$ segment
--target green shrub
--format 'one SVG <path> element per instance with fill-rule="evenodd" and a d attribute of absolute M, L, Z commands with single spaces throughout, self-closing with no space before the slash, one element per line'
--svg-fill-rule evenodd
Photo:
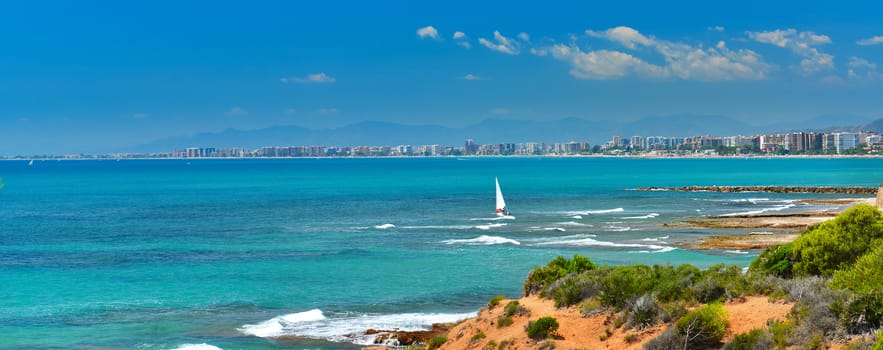
<path fill-rule="evenodd" d="M 528 336 L 533 339 L 543 339 L 547 338 L 553 334 L 559 328 L 559 324 L 554 317 L 542 317 L 535 321 L 529 323 L 527 331 Z"/>
<path fill-rule="evenodd" d="M 849 323 L 849 327 L 858 331 L 879 328 L 883 317 L 883 279 L 883 244 L 860 258 L 851 268 L 836 271 L 830 284 L 834 288 L 846 290 L 856 293 L 856 298 L 850 302 L 846 309 L 848 313 L 846 318 Z"/>
<path fill-rule="evenodd" d="M 622 309 L 626 302 L 641 295 L 651 292 L 655 284 L 652 269 L 645 265 L 632 265 L 628 266 L 606 267 L 607 273 L 598 280 L 600 290 L 597 297 L 604 305 L 610 306 L 616 309 Z"/>
<path fill-rule="evenodd" d="M 579 306 L 581 313 L 583 317 L 588 317 L 598 313 L 604 308 L 597 299 L 591 298 L 583 300 Z"/>
<path fill-rule="evenodd" d="M 794 243 L 792 242 L 786 244 L 773 246 L 766 249 L 756 258 L 752 261 L 749 267 L 750 271 L 757 271 L 785 278 L 791 278 L 793 275 L 793 264 L 792 259 L 793 257 Z"/>
<path fill-rule="evenodd" d="M 795 275 L 813 275 L 832 276 L 836 270 L 848 267 L 873 247 L 878 246 L 883 235 L 883 218 L 878 208 L 865 204 L 859 204 L 837 216 L 835 219 L 827 221 L 809 230 L 800 237 L 794 241 L 794 263 L 793 267 Z"/>
<path fill-rule="evenodd" d="M 627 335 L 626 335 L 624 339 L 626 342 L 630 344 L 638 341 L 639 339 L 637 335 L 632 333 Z"/>
<path fill-rule="evenodd" d="M 490 299 L 487 305 L 489 309 L 493 309 L 496 306 L 505 298 L 505 296 L 501 294 L 502 295 L 498 295 Z"/>
<path fill-rule="evenodd" d="M 881 330 L 876 332 L 876 341 L 875 345 L 870 349 L 872 350 L 883 350 L 883 330 Z"/>
<path fill-rule="evenodd" d="M 785 321 L 783 322 L 772 322 L 767 325 L 772 337 L 772 343 L 776 348 L 783 349 L 790 345 L 790 339 L 792 335 L 794 328 L 793 322 L 789 321 Z"/>
<path fill-rule="evenodd" d="M 549 262 L 546 266 L 533 269 L 528 275 L 523 287 L 524 296 L 528 296 L 535 293 L 542 292 L 545 287 L 571 273 L 577 273 L 594 269 L 596 266 L 592 263 L 590 259 L 579 255 L 574 255 L 573 259 L 569 260 L 560 256 Z M 544 295 L 544 293 L 539 294 Z"/>
<path fill-rule="evenodd" d="M 520 306 L 519 301 L 515 300 L 508 302 L 504 310 L 504 315 L 508 317 L 512 317 L 513 316 L 521 311 L 521 307 Z"/>
<path fill-rule="evenodd" d="M 727 266 L 723 264 L 718 264 L 710 267 L 703 271 L 699 280 L 692 289 L 695 296 L 696 300 L 702 303 L 707 303 L 727 299 L 727 300 L 743 296 L 749 285 L 745 277 L 742 273 L 742 268 L 734 265 Z"/>
<path fill-rule="evenodd" d="M 486 334 L 480 331 L 478 331 L 480 332 L 474 335 L 470 338 L 470 342 L 476 342 L 479 340 L 486 338 Z"/>
<path fill-rule="evenodd" d="M 496 350 L 494 349 L 496 349 L 498 345 L 495 340 L 489 340 L 485 347 L 485 348 L 490 349 Z"/>
<path fill-rule="evenodd" d="M 660 311 L 659 318 L 662 322 L 672 322 L 678 320 L 688 312 L 686 303 L 682 301 L 676 301 L 665 304 L 663 304 Z"/>
<path fill-rule="evenodd" d="M 437 348 L 447 342 L 447 337 L 443 335 L 440 335 L 435 337 L 431 338 L 428 344 L 428 350 L 432 350 Z"/>
<path fill-rule="evenodd" d="M 729 342 L 725 345 L 725 350 L 744 350 L 767 349 L 773 348 L 773 344 L 772 337 L 769 332 L 763 329 L 754 329 L 746 333 L 738 334 Z"/>
<path fill-rule="evenodd" d="M 513 319 L 508 316 L 502 315 L 498 317 L 497 324 L 497 328 L 500 328 L 508 326 L 512 324 L 513 323 Z"/>
<path fill-rule="evenodd" d="M 591 271 L 577 274 L 573 273 L 568 275 L 550 284 L 546 289 L 546 295 L 552 297 L 555 302 L 556 307 L 570 306 L 578 303 L 585 299 L 590 298 L 598 292 L 598 284 L 595 280 L 595 275 Z"/>
<path fill-rule="evenodd" d="M 677 350 L 684 349 L 684 339 L 674 328 L 670 327 L 657 337 L 647 342 L 644 346 L 644 350 Z"/>
<path fill-rule="evenodd" d="M 656 324 L 660 309 L 653 297 L 646 294 L 629 303 L 627 308 L 628 312 L 627 321 L 627 328 L 633 328 L 642 329 Z"/>
<path fill-rule="evenodd" d="M 678 300 L 687 300 L 692 299 L 691 288 L 701 276 L 703 272 L 698 268 L 689 264 L 683 264 L 676 267 L 669 265 L 653 265 L 654 281 L 654 294 L 659 301 L 664 302 L 668 302 Z"/>
<path fill-rule="evenodd" d="M 717 346 L 725 335 L 729 324 L 726 311 L 720 303 L 716 303 L 706 305 L 688 313 L 676 322 L 676 327 L 677 331 L 691 347 L 708 347 Z"/>

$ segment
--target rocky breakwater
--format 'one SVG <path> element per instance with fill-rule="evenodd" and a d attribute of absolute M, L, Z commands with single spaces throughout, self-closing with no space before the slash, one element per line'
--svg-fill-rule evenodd
<path fill-rule="evenodd" d="M 680 187 L 640 187 L 635 190 L 642 191 L 667 191 L 690 192 L 724 192 L 728 193 L 749 192 L 789 193 L 809 193 L 832 194 L 846 194 L 869 195 L 877 194 L 877 187 L 861 187 L 857 186 L 843 187 L 815 186 L 682 186 Z"/>

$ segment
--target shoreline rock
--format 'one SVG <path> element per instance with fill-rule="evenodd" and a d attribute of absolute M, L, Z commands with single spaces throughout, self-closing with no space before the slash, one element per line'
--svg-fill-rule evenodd
<path fill-rule="evenodd" d="M 834 194 L 859 194 L 864 195 L 877 194 L 878 188 L 874 187 L 857 187 L 859 186 L 843 187 L 815 186 L 693 186 L 671 187 L 640 187 L 635 190 L 642 191 L 665 191 L 688 192 L 723 192 L 728 193 L 751 192 L 788 193 L 811 193 Z"/>

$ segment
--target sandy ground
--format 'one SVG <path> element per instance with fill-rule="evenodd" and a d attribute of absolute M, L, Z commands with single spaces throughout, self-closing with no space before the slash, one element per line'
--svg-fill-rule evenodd
<path fill-rule="evenodd" d="M 618 316 L 609 312 L 604 312 L 584 318 L 576 307 L 555 309 L 553 301 L 533 296 L 519 299 L 519 304 L 528 311 L 524 314 L 513 317 L 513 324 L 501 328 L 497 328 L 497 319 L 501 315 L 508 300 L 504 300 L 500 305 L 490 310 L 482 310 L 478 315 L 455 326 L 447 335 L 449 341 L 443 345 L 440 349 L 485 349 L 489 341 L 493 341 L 497 344 L 507 340 L 511 345 L 506 349 L 527 349 L 540 347 L 545 341 L 537 341 L 529 339 L 525 330 L 528 321 L 547 316 L 555 317 L 560 325 L 558 336 L 552 339 L 556 349 L 641 349 L 643 344 L 662 333 L 669 325 L 663 324 L 639 331 L 613 327 Z M 730 327 L 726 340 L 731 339 L 734 335 L 764 326 L 769 319 L 784 320 L 793 305 L 781 303 L 770 303 L 767 297 L 752 296 L 747 298 L 744 302 L 728 303 L 724 306 L 729 313 Z M 637 340 L 630 343 L 624 339 L 631 334 L 637 335 Z M 609 328 L 611 336 L 602 342 L 601 337 Z M 474 337 L 481 332 L 486 337 Z"/>

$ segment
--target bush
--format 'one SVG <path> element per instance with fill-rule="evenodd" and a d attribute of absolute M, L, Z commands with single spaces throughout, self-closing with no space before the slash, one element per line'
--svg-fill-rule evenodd
<path fill-rule="evenodd" d="M 515 300 L 508 302 L 504 309 L 504 315 L 508 317 L 511 317 L 524 311 L 524 309 L 520 307 L 519 301 Z"/>
<path fill-rule="evenodd" d="M 600 290 L 597 297 L 602 304 L 613 307 L 616 309 L 622 309 L 627 301 L 638 296 L 651 292 L 655 284 L 652 269 L 645 265 L 630 265 L 632 266 L 606 267 L 607 273 L 598 280 Z"/>
<path fill-rule="evenodd" d="M 794 247 L 794 242 L 773 246 L 766 249 L 756 258 L 752 261 L 749 267 L 750 271 L 757 271 L 785 278 L 791 278 L 793 275 L 793 267 L 792 258 Z"/>
<path fill-rule="evenodd" d="M 542 317 L 535 321 L 529 323 L 527 331 L 528 336 L 533 339 L 543 339 L 547 338 L 553 334 L 559 328 L 559 324 L 554 317 Z"/>
<path fill-rule="evenodd" d="M 771 334 L 767 331 L 762 329 L 754 329 L 746 333 L 738 334 L 729 342 L 725 345 L 725 350 L 745 350 L 768 349 L 773 349 L 773 342 Z"/>
<path fill-rule="evenodd" d="M 686 303 L 682 301 L 676 301 L 661 305 L 660 311 L 659 318 L 662 322 L 666 322 L 666 323 L 675 321 L 686 315 L 688 311 Z"/>
<path fill-rule="evenodd" d="M 668 265 L 661 266 L 659 265 L 653 265 L 653 272 L 655 281 L 654 286 L 654 292 L 657 299 L 662 302 L 668 302 L 678 300 L 687 300 L 692 299 L 691 288 L 701 276 L 703 272 L 698 268 L 689 264 L 683 264 L 676 267 Z"/>
<path fill-rule="evenodd" d="M 767 326 L 772 337 L 772 343 L 776 348 L 783 349 L 791 345 L 790 339 L 792 335 L 794 328 L 794 324 L 790 321 L 786 321 L 784 322 L 774 322 L 768 323 L 768 326 Z"/>
<path fill-rule="evenodd" d="M 594 269 L 596 266 L 592 263 L 590 259 L 579 255 L 574 255 L 573 259 L 569 260 L 560 256 L 549 262 L 546 266 L 533 269 L 528 275 L 523 287 L 524 296 L 528 296 L 543 291 L 545 287 L 558 280 L 572 273 L 578 273 Z"/>
<path fill-rule="evenodd" d="M 690 312 L 676 322 L 676 327 L 677 331 L 685 340 L 685 344 L 688 344 L 690 348 L 697 347 L 708 347 L 717 346 L 725 335 L 729 324 L 727 317 L 727 313 L 720 303 L 716 303 L 703 306 L 695 310 Z"/>
<path fill-rule="evenodd" d="M 644 350 L 680 350 L 684 348 L 684 338 L 676 331 L 670 327 L 657 337 L 647 342 L 644 346 Z"/>
<path fill-rule="evenodd" d="M 514 320 L 510 317 L 504 315 L 500 315 L 497 321 L 497 328 L 500 328 L 508 326 L 512 324 Z"/>
<path fill-rule="evenodd" d="M 491 340 L 486 344 L 485 348 L 493 350 L 497 350 L 496 349 L 498 345 L 495 340 Z"/>
<path fill-rule="evenodd" d="M 876 332 L 876 341 L 875 345 L 870 349 L 872 350 L 883 350 L 883 330 L 881 330 Z"/>
<path fill-rule="evenodd" d="M 627 335 L 626 335 L 624 339 L 626 342 L 630 344 L 638 341 L 639 339 L 637 335 L 632 333 Z"/>
<path fill-rule="evenodd" d="M 594 276 L 591 272 L 585 272 L 580 274 L 572 273 L 563 278 L 551 283 L 545 290 L 545 294 L 552 297 L 555 302 L 556 307 L 570 306 L 578 303 L 583 300 L 591 297 L 597 293 L 599 288 Z"/>
<path fill-rule="evenodd" d="M 431 338 L 428 344 L 428 350 L 432 350 L 437 348 L 447 342 L 447 337 L 443 335 L 440 335 L 435 337 Z"/>
<path fill-rule="evenodd" d="M 748 288 L 749 284 L 742 272 L 742 268 L 734 265 L 728 266 L 722 264 L 718 264 L 710 267 L 704 271 L 698 283 L 694 286 L 693 290 L 696 300 L 702 303 L 708 303 L 725 299 L 729 300 L 735 298 L 743 296 Z"/>
<path fill-rule="evenodd" d="M 480 331 L 478 331 L 480 332 L 474 335 L 470 338 L 470 343 L 473 343 L 485 338 L 486 338 L 486 334 Z"/>
<path fill-rule="evenodd" d="M 831 276 L 837 270 L 849 267 L 853 263 L 872 248 L 879 245 L 883 236 L 883 218 L 878 208 L 865 204 L 859 204 L 837 216 L 835 219 L 827 221 L 810 229 L 794 242 L 794 262 L 793 267 L 795 275 L 812 275 Z"/>
<path fill-rule="evenodd" d="M 583 300 L 579 306 L 581 313 L 583 317 L 588 317 L 598 313 L 604 309 L 600 302 L 597 299 L 591 298 Z"/>
<path fill-rule="evenodd" d="M 883 270 L 883 244 L 869 253 L 863 256 L 849 269 L 836 271 L 830 284 L 834 288 L 846 290 L 856 293 L 856 298 L 850 302 L 846 309 L 847 313 L 846 318 L 850 330 L 856 332 L 863 332 L 880 327 L 883 316 Z"/>
<path fill-rule="evenodd" d="M 628 307 L 627 328 L 633 328 L 642 329 L 656 324 L 660 309 L 653 297 L 646 294 L 629 303 Z"/>
<path fill-rule="evenodd" d="M 492 309 L 500 303 L 505 297 L 504 295 L 498 295 L 490 299 L 487 305 L 489 309 Z"/>

